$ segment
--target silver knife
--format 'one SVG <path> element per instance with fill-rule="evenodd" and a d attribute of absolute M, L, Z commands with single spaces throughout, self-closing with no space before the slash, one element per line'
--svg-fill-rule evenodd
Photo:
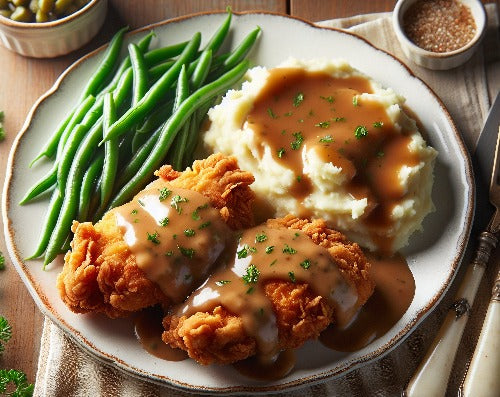
<path fill-rule="evenodd" d="M 493 206 L 489 204 L 488 195 L 488 189 L 492 172 L 494 151 L 496 144 L 500 119 L 500 92 L 490 110 L 472 159 L 476 183 L 476 197 L 475 218 L 472 232 L 474 236 L 481 234 L 479 238 L 480 243 L 473 261 L 468 267 L 457 292 L 455 300 L 429 350 L 405 389 L 403 394 L 409 397 L 425 396 L 440 397 L 445 395 L 449 378 L 458 346 L 460 342 L 468 318 L 469 310 L 473 303 L 488 260 L 491 252 L 497 242 L 496 237 L 490 233 L 481 233 L 486 227 L 493 213 Z"/>

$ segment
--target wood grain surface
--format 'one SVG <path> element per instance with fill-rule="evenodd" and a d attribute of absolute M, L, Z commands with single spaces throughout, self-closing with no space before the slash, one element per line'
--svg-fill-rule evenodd
<path fill-rule="evenodd" d="M 61 72 L 81 56 L 107 42 L 119 26 L 128 25 L 133 28 L 186 14 L 215 10 L 223 10 L 229 5 L 235 11 L 260 10 L 289 14 L 313 21 L 344 17 L 360 14 L 393 10 L 395 0 L 330 0 L 326 1 L 296 0 L 242 0 L 238 1 L 214 0 L 110 0 L 108 13 L 104 26 L 97 36 L 85 47 L 68 55 L 53 59 L 31 59 L 22 57 L 0 46 L 0 109 L 5 112 L 4 126 L 7 133 L 6 139 L 0 143 L 0 186 L 3 186 L 8 155 L 12 143 L 17 133 L 21 128 L 30 109 L 38 98 L 51 87 Z M 31 383 L 35 380 L 43 317 L 6 255 L 6 269 L 0 272 L 0 314 L 8 319 L 13 329 L 13 336 L 0 360 L 0 368 L 16 368 L 25 371 Z M 7 255 L 3 232 L 3 224 L 0 218 L 1 235 L 0 242 L 0 251 Z"/>

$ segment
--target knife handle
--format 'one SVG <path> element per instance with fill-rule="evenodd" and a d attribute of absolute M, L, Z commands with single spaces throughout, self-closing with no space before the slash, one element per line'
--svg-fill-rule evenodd
<path fill-rule="evenodd" d="M 480 236 L 475 258 L 469 266 L 457 292 L 456 299 L 449 311 L 429 350 L 405 389 L 404 394 L 409 397 L 441 397 L 445 395 L 449 378 L 458 346 L 460 342 L 468 317 L 469 310 L 473 303 L 492 250 L 496 245 L 497 239 L 492 233 L 483 232 Z"/>
<path fill-rule="evenodd" d="M 500 390 L 500 271 L 495 281 L 490 302 L 488 308 L 483 325 L 473 357 L 463 385 L 462 396 L 467 397 L 473 397 L 477 396 L 488 397 L 497 397 Z"/>

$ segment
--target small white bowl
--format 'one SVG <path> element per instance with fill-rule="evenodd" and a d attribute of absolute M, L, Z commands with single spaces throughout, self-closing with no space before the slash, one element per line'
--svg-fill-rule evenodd
<path fill-rule="evenodd" d="M 426 50 L 416 45 L 407 37 L 403 28 L 403 17 L 410 6 L 419 0 L 398 0 L 393 13 L 393 26 L 397 37 L 401 45 L 403 51 L 406 57 L 418 65 L 435 70 L 444 70 L 456 67 L 464 63 L 469 60 L 480 43 L 484 35 L 486 28 L 486 13 L 483 5 L 480 0 L 456 0 L 469 8 L 476 25 L 476 32 L 473 38 L 464 46 L 454 51 L 438 53 Z"/>
<path fill-rule="evenodd" d="M 5 47 L 24 56 L 39 58 L 51 58 L 66 54 L 79 48 L 91 40 L 100 29 L 106 16 L 108 0 L 92 0 L 82 8 L 69 16 L 51 22 L 35 23 L 17 22 L 0 15 L 0 40 Z"/>

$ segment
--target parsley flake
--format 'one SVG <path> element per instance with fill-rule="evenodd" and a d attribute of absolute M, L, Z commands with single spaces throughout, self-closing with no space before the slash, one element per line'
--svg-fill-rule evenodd
<path fill-rule="evenodd" d="M 248 246 L 246 243 L 242 248 L 241 250 L 237 251 L 237 258 L 240 259 L 245 258 L 251 253 L 252 253 L 256 252 L 256 248 Z"/>
<path fill-rule="evenodd" d="M 311 264 L 309 259 L 306 259 L 300 263 L 300 266 L 305 269 L 308 270 Z"/>
<path fill-rule="evenodd" d="M 211 222 L 209 221 L 202 223 L 199 227 L 198 229 L 201 230 L 211 225 Z"/>
<path fill-rule="evenodd" d="M 195 230 L 191 229 L 185 229 L 184 231 L 184 235 L 188 237 L 193 237 L 195 234 Z"/>
<path fill-rule="evenodd" d="M 315 124 L 315 128 L 316 127 L 325 128 L 323 129 L 329 128 L 330 124 L 330 122 L 328 121 L 321 121 L 323 122 L 318 122 L 320 123 Z"/>
<path fill-rule="evenodd" d="M 356 139 L 361 139 L 367 136 L 368 135 L 368 131 L 366 127 L 361 125 L 359 126 L 357 126 L 354 132 Z"/>
<path fill-rule="evenodd" d="M 5 258 L 2 252 L 0 250 L 0 270 L 4 270 L 5 268 Z"/>
<path fill-rule="evenodd" d="M 331 96 L 326 96 L 328 97 L 322 96 L 319 97 L 324 100 L 325 100 L 330 103 L 333 103 L 334 102 L 334 98 Z"/>
<path fill-rule="evenodd" d="M 180 246 L 178 246 L 178 248 L 182 255 L 190 259 L 192 259 L 195 253 L 195 250 L 192 248 L 187 248 Z"/>
<path fill-rule="evenodd" d="M 255 265 L 251 264 L 251 265 L 247 267 L 246 272 L 247 273 L 242 276 L 243 281 L 247 284 L 252 284 L 257 283 L 260 273 L 258 269 Z"/>
<path fill-rule="evenodd" d="M 285 153 L 285 150 L 282 146 L 279 150 L 278 148 L 277 154 L 279 158 L 282 158 Z"/>
<path fill-rule="evenodd" d="M 266 254 L 269 254 L 273 252 L 274 248 L 274 246 L 267 246 L 265 250 Z"/>
<path fill-rule="evenodd" d="M 179 195 L 176 195 L 172 197 L 171 202 L 171 207 L 172 207 L 180 214 L 182 213 L 182 209 L 179 204 L 183 202 L 188 202 L 188 198 L 184 198 Z"/>
<path fill-rule="evenodd" d="M 297 250 L 296 250 L 288 245 L 289 244 L 285 244 L 285 246 L 282 250 L 283 253 L 289 254 L 293 254 L 297 253 Z"/>
<path fill-rule="evenodd" d="M 345 121 L 345 117 L 335 117 L 333 120 L 336 122 L 341 122 Z"/>
<path fill-rule="evenodd" d="M 164 218 L 159 221 L 159 225 L 163 227 L 167 226 L 169 223 L 169 219 L 170 218 L 166 217 Z"/>
<path fill-rule="evenodd" d="M 300 106 L 304 99 L 304 94 L 302 92 L 298 92 L 295 96 L 293 100 L 293 106 L 296 107 Z"/>
<path fill-rule="evenodd" d="M 373 127 L 377 128 L 381 128 L 384 124 L 383 122 L 379 121 L 378 122 L 374 122 L 373 125 Z"/>
<path fill-rule="evenodd" d="M 293 283 L 297 282 L 296 281 L 296 279 L 293 271 L 289 271 L 291 272 L 288 272 L 288 275 L 290 279 L 292 282 Z"/>
<path fill-rule="evenodd" d="M 160 194 L 159 195 L 159 201 L 163 201 L 167 198 L 169 197 L 172 192 L 167 188 L 165 187 L 166 188 L 159 189 Z"/>
<path fill-rule="evenodd" d="M 227 284 L 231 282 L 230 280 L 218 280 L 220 281 L 216 281 L 215 284 L 218 286 L 222 286 Z"/>
<path fill-rule="evenodd" d="M 255 242 L 262 242 L 267 240 L 267 235 L 264 233 L 258 233 L 255 238 Z"/>
<path fill-rule="evenodd" d="M 330 135 L 327 135 L 319 139 L 319 142 L 324 143 L 332 143 L 334 142 L 334 138 Z"/>
<path fill-rule="evenodd" d="M 292 149 L 294 150 L 298 150 L 303 142 L 304 140 L 304 138 L 301 132 L 302 131 L 299 131 L 292 134 L 295 138 L 295 140 L 290 144 Z"/>
<path fill-rule="evenodd" d="M 138 214 L 138 210 L 136 209 L 135 209 L 131 211 L 131 214 L 134 215 Z"/>
<path fill-rule="evenodd" d="M 173 256 L 173 252 L 171 249 L 169 252 L 168 250 L 165 254 L 165 256 L 170 257 L 168 256 Z"/>
<path fill-rule="evenodd" d="M 357 96 L 353 96 L 352 102 L 354 106 L 359 106 L 358 101 L 358 96 L 356 95 Z"/>
<path fill-rule="evenodd" d="M 208 203 L 205 204 L 200 206 L 199 206 L 193 211 L 191 215 L 192 219 L 196 221 L 196 220 L 200 220 L 201 217 L 200 216 L 199 211 L 208 208 Z"/>
<path fill-rule="evenodd" d="M 278 117 L 273 111 L 271 108 L 267 108 L 267 112 L 269 116 L 273 119 L 277 119 Z"/>
<path fill-rule="evenodd" d="M 152 234 L 151 235 L 148 231 L 147 234 L 147 240 L 148 240 L 157 245 L 160 244 L 159 237 L 158 231 L 157 233 L 156 231 Z"/>

